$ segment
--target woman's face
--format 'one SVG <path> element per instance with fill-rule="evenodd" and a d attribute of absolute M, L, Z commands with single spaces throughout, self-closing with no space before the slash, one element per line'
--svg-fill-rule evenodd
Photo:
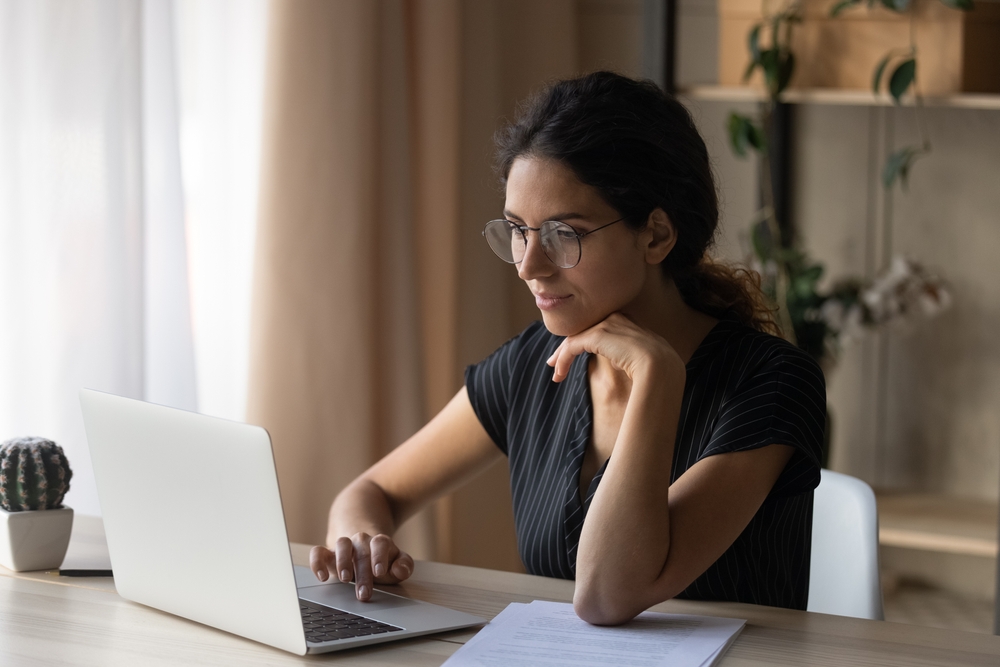
<path fill-rule="evenodd" d="M 534 295 L 545 325 L 551 333 L 564 336 L 579 333 L 617 311 L 627 311 L 639 298 L 650 275 L 659 275 L 658 271 L 650 272 L 643 243 L 644 232 L 636 233 L 622 221 L 581 239 L 581 259 L 575 267 L 564 270 L 550 261 L 543 252 L 537 233 L 529 230 L 527 248 L 523 259 L 517 266 L 518 274 Z M 621 218 L 619 213 L 603 200 L 596 189 L 579 181 L 571 170 L 559 162 L 544 158 L 527 157 L 515 159 L 508 175 L 504 216 L 517 223 L 538 229 L 543 221 L 559 220 L 584 233 Z"/>

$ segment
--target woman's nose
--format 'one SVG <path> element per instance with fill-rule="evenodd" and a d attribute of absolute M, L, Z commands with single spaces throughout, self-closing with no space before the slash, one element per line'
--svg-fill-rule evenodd
<path fill-rule="evenodd" d="M 539 234 L 531 229 L 527 234 L 525 251 L 521 262 L 517 264 L 519 277 L 523 280 L 530 280 L 551 275 L 557 268 L 544 252 Z"/>

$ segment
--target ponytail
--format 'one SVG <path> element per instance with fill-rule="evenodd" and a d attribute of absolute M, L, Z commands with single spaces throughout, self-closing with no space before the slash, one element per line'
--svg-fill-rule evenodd
<path fill-rule="evenodd" d="M 749 269 L 720 262 L 706 256 L 693 267 L 672 277 L 687 305 L 701 312 L 720 319 L 732 319 L 762 332 L 780 336 L 781 330 L 776 317 L 776 310 L 761 289 L 761 279 L 758 273 Z"/>

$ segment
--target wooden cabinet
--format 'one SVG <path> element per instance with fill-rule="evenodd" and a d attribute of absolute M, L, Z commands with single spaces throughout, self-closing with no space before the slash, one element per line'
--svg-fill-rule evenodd
<path fill-rule="evenodd" d="M 989 501 L 959 498 L 939 494 L 921 493 L 882 492 L 877 494 L 880 545 L 973 556 L 998 557 L 998 509 L 996 504 Z"/>

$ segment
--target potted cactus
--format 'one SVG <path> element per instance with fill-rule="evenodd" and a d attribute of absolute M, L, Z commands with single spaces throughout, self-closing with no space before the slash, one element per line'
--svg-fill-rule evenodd
<path fill-rule="evenodd" d="M 0 564 L 15 572 L 59 568 L 67 550 L 73 521 L 73 509 L 61 505 L 69 486 L 72 472 L 61 447 L 50 440 L 34 437 L 10 439 L 0 445 Z"/>

